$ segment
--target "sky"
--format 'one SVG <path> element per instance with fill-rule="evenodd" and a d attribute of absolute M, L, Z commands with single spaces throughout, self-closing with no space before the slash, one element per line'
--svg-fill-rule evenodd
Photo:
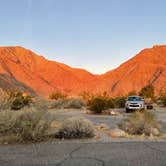
<path fill-rule="evenodd" d="M 53 60 L 67 64 L 73 67 L 82 68 L 96 74 L 100 74 L 117 67 L 124 62 L 138 53 L 143 49 L 155 45 L 166 44 L 166 0 L 0 0 L 0 46 L 21 46 L 30 49 L 36 53 L 44 56 L 48 59 Z"/>

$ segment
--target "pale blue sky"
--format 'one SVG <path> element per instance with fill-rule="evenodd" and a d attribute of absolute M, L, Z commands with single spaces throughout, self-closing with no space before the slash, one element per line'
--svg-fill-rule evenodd
<path fill-rule="evenodd" d="M 0 0 L 0 46 L 17 45 L 28 48 L 37 53 L 45 56 L 46 58 L 65 63 L 74 67 L 84 68 L 94 73 L 102 73 L 114 68 L 137 53 L 145 47 L 151 47 L 157 44 L 166 44 L 166 0 Z"/>

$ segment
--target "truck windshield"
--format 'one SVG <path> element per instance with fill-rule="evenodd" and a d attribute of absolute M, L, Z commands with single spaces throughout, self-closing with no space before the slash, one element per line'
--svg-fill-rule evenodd
<path fill-rule="evenodd" d="M 130 96 L 132 97 L 128 97 L 128 101 L 142 101 L 142 98 L 137 96 Z"/>

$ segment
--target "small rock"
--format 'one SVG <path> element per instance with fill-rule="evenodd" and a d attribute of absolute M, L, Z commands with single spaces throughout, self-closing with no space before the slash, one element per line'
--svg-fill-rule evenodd
<path fill-rule="evenodd" d="M 115 129 L 111 130 L 110 135 L 112 137 L 124 137 L 126 135 L 125 131 L 122 130 L 117 128 L 118 129 Z"/>
<path fill-rule="evenodd" d="M 153 134 L 151 135 L 158 136 L 160 134 L 159 130 L 157 128 L 153 128 L 151 132 Z"/>

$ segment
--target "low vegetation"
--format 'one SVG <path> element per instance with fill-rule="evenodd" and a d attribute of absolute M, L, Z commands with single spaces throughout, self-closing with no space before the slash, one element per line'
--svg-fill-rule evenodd
<path fill-rule="evenodd" d="M 125 106 L 126 98 L 128 97 L 122 96 L 118 97 L 117 97 L 113 99 L 115 107 L 118 108 L 124 108 Z"/>
<path fill-rule="evenodd" d="M 140 112 L 136 112 L 128 116 L 123 122 L 118 125 L 120 129 L 121 129 L 125 131 L 129 134 L 134 135 L 139 135 L 144 134 L 150 136 L 148 135 L 154 134 L 153 132 L 157 130 L 158 132 L 160 128 L 160 125 L 158 121 L 156 119 L 155 115 L 153 113 L 146 111 L 142 111 Z"/>
<path fill-rule="evenodd" d="M 15 111 L 4 111 L 0 112 L 0 134 L 5 136 L 6 134 L 11 140 L 11 137 L 16 139 L 15 140 L 18 142 L 38 142 L 44 140 L 48 135 L 48 131 L 50 127 L 51 121 L 49 117 L 49 119 L 45 117 L 48 117 L 47 113 L 42 111 L 28 110 L 24 110 L 26 111 L 13 112 Z"/>
<path fill-rule="evenodd" d="M 6 109 L 17 110 L 21 109 L 26 106 L 29 106 L 32 102 L 32 97 L 26 93 L 21 91 L 13 90 L 9 90 L 6 92 L 4 92 L 5 94 L 3 98 L 2 100 L 1 98 L 1 110 Z"/>
<path fill-rule="evenodd" d="M 64 121 L 58 132 L 56 133 L 55 137 L 58 138 L 89 138 L 94 136 L 94 129 L 92 123 L 88 120 L 84 118 L 74 117 L 69 119 L 65 121 Z"/>
<path fill-rule="evenodd" d="M 109 109 L 110 108 L 124 108 L 125 106 L 126 97 L 119 97 L 113 98 L 108 95 L 105 93 L 101 95 L 95 95 L 88 99 L 87 104 L 88 107 L 90 111 L 92 111 L 94 113 L 101 113 L 105 110 Z"/>
<path fill-rule="evenodd" d="M 81 99 L 77 98 L 79 99 L 75 98 L 70 98 L 72 99 L 67 99 L 64 103 L 64 108 L 69 108 L 80 109 L 85 106 L 85 102 Z"/>
<path fill-rule="evenodd" d="M 112 99 L 111 98 L 107 98 L 103 96 L 95 96 L 97 97 L 92 97 L 88 102 L 87 104 L 90 111 L 92 111 L 94 113 L 101 113 L 105 110 L 109 108 L 114 108 L 114 103 Z"/>
<path fill-rule="evenodd" d="M 158 99 L 159 100 L 161 105 L 165 107 L 166 107 L 166 92 L 161 92 Z"/>
<path fill-rule="evenodd" d="M 68 96 L 59 91 L 55 91 L 57 92 L 52 92 L 54 93 L 50 94 L 49 98 L 53 100 L 64 99 Z"/>
<path fill-rule="evenodd" d="M 57 109 L 69 109 L 71 108 L 76 109 L 80 109 L 85 106 L 85 102 L 81 99 L 77 98 L 70 98 L 66 99 L 59 99 L 52 102 L 51 103 L 50 108 L 52 109 L 56 108 Z"/>
<path fill-rule="evenodd" d="M 154 99 L 154 87 L 152 85 L 148 85 L 144 87 L 140 90 L 139 95 L 143 97 L 143 98 L 147 98 Z"/>

